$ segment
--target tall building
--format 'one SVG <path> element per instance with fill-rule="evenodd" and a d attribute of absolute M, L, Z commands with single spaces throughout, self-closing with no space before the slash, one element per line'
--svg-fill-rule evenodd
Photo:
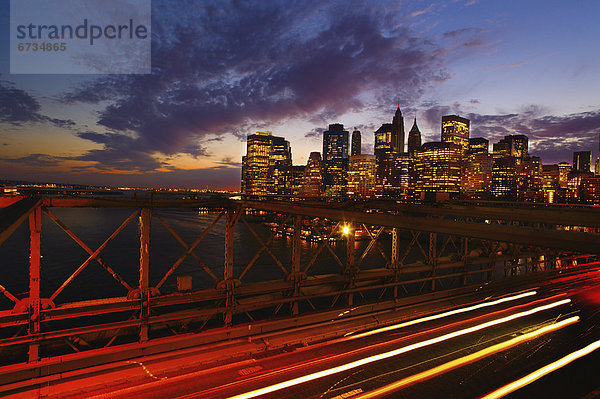
<path fill-rule="evenodd" d="M 492 179 L 491 192 L 494 197 L 498 199 L 511 200 L 515 200 L 517 195 L 517 181 L 516 177 L 517 169 L 517 160 L 515 157 L 507 156 L 493 159 L 492 174 Z"/>
<path fill-rule="evenodd" d="M 349 157 L 348 183 L 347 190 L 347 194 L 349 197 L 360 198 L 369 198 L 375 196 L 376 172 L 376 156 L 368 154 L 364 154 L 362 155 L 354 155 Z"/>
<path fill-rule="evenodd" d="M 571 171 L 572 167 L 571 166 L 568 162 L 561 162 L 556 166 L 558 166 L 559 174 L 559 187 L 564 189 L 568 188 L 568 176 Z"/>
<path fill-rule="evenodd" d="M 528 156 L 528 140 L 527 136 L 523 135 L 507 135 L 497 143 L 493 144 L 494 159 L 502 157 L 508 156 L 516 158 L 517 164 L 520 164 L 522 160 Z"/>
<path fill-rule="evenodd" d="M 329 124 L 329 130 L 323 132 L 323 181 L 324 191 L 326 195 L 337 195 L 344 194 L 347 182 L 348 158 L 349 136 L 349 132 L 344 130 L 343 124 Z"/>
<path fill-rule="evenodd" d="M 591 163 L 591 151 L 580 151 L 573 153 L 573 170 L 581 172 L 589 172 Z"/>
<path fill-rule="evenodd" d="M 409 193 L 410 187 L 410 181 L 411 159 L 408 153 L 391 153 L 384 156 L 378 160 L 378 171 L 379 173 L 377 183 L 379 192 L 385 197 L 397 199 L 406 199 Z"/>
<path fill-rule="evenodd" d="M 521 164 L 517 166 L 517 199 L 521 201 L 539 201 L 543 199 L 542 186 L 542 165 L 540 157 L 527 157 L 522 160 Z"/>
<path fill-rule="evenodd" d="M 306 166 L 304 165 L 293 165 L 292 168 L 291 189 L 291 193 L 294 197 L 300 195 L 303 179 L 304 173 Z"/>
<path fill-rule="evenodd" d="M 470 138 L 469 140 L 469 144 L 468 153 L 484 152 L 487 153 L 489 152 L 489 140 L 488 140 L 484 138 Z"/>
<path fill-rule="evenodd" d="M 599 141 L 598 156 L 596 160 L 595 167 L 595 174 L 596 176 L 600 176 L 600 132 L 599 135 Z"/>
<path fill-rule="evenodd" d="M 400 153 L 404 152 L 405 135 L 404 122 L 402 114 L 398 104 L 398 107 L 393 118 L 392 123 L 392 140 L 393 152 Z"/>
<path fill-rule="evenodd" d="M 461 149 L 461 156 L 467 152 L 469 147 L 469 133 L 470 123 L 469 119 L 463 118 L 456 115 L 447 115 L 442 117 L 441 141 L 447 143 L 452 143 L 458 145 Z"/>
<path fill-rule="evenodd" d="M 453 143 L 445 142 L 430 142 L 422 145 L 420 149 L 415 151 L 414 162 L 414 170 L 415 182 L 414 186 L 415 194 L 422 199 L 433 199 L 437 193 L 448 193 L 450 197 L 455 197 L 459 193 L 460 189 L 461 159 L 462 147 Z"/>
<path fill-rule="evenodd" d="M 559 169 L 557 164 L 551 164 L 549 165 L 542 165 L 542 189 L 544 201 L 548 203 L 553 203 L 557 202 L 561 190 L 559 183 Z"/>
<path fill-rule="evenodd" d="M 528 156 L 528 138 L 524 135 L 507 135 L 498 142 L 493 144 L 493 156 L 492 179 L 491 191 L 493 196 L 499 199 L 512 200 L 517 199 L 517 191 L 518 187 L 517 182 L 517 175 L 520 166 Z"/>
<path fill-rule="evenodd" d="M 269 158 L 269 170 L 268 177 L 270 180 L 271 194 L 284 195 L 290 195 L 292 192 L 292 156 L 290 143 L 282 137 L 272 136 L 270 153 Z"/>
<path fill-rule="evenodd" d="M 487 197 L 491 189 L 492 171 L 492 155 L 489 154 L 487 149 L 475 148 L 467 153 L 463 160 L 461 178 L 461 193 L 467 197 L 476 198 L 483 198 Z"/>
<path fill-rule="evenodd" d="M 421 133 L 417 125 L 416 118 L 415 116 L 413 125 L 408 135 L 408 152 L 412 157 L 415 151 L 421 147 Z"/>
<path fill-rule="evenodd" d="M 247 149 L 246 156 L 242 158 L 242 194 L 249 195 L 266 195 L 270 193 L 272 189 L 272 183 L 269 178 L 269 172 L 272 137 L 272 132 L 258 132 L 247 137 Z"/>
<path fill-rule="evenodd" d="M 322 195 L 322 163 L 321 154 L 318 152 L 311 152 L 308 159 L 306 167 L 304 169 L 301 186 L 299 192 L 299 196 L 312 197 L 317 197 Z"/>
<path fill-rule="evenodd" d="M 361 133 L 360 131 L 355 129 L 352 134 L 351 143 L 351 155 L 361 155 Z"/>
<path fill-rule="evenodd" d="M 383 123 L 380 128 L 375 131 L 374 144 L 374 155 L 379 158 L 391 153 L 397 153 L 394 147 L 393 138 L 393 125 L 389 123 Z"/>

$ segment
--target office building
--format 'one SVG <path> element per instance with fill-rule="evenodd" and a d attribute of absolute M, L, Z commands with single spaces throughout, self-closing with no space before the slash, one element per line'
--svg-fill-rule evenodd
<path fill-rule="evenodd" d="M 362 155 L 354 155 L 349 157 L 348 183 L 347 188 L 347 196 L 355 198 L 369 198 L 375 196 L 376 174 L 376 156 L 368 154 L 364 154 Z"/>
<path fill-rule="evenodd" d="M 324 193 L 331 196 L 344 195 L 347 183 L 349 132 L 344 130 L 343 124 L 330 124 L 328 130 L 324 131 L 323 136 L 323 171 L 322 169 Z"/>
<path fill-rule="evenodd" d="M 318 152 L 311 152 L 308 159 L 306 167 L 304 169 L 301 186 L 299 191 L 299 195 L 305 197 L 317 197 L 322 195 L 322 163 L 321 154 Z"/>
<path fill-rule="evenodd" d="M 410 156 L 414 156 L 414 152 L 420 148 L 422 143 L 421 138 L 421 133 L 417 125 L 416 117 L 415 116 L 413 125 L 408 135 L 408 152 Z"/>
<path fill-rule="evenodd" d="M 470 120 L 456 115 L 447 115 L 442 117 L 441 137 L 441 141 L 445 143 L 452 143 L 458 145 L 461 149 L 461 156 L 467 152 L 469 147 L 469 136 Z"/>
<path fill-rule="evenodd" d="M 405 135 L 404 122 L 402 114 L 398 104 L 398 107 L 393 118 L 392 123 L 392 136 L 393 152 L 398 153 L 404 152 Z"/>
<path fill-rule="evenodd" d="M 414 171 L 415 181 L 414 185 L 415 195 L 424 200 L 435 199 L 437 193 L 448 193 L 450 197 L 456 197 L 460 191 L 462 147 L 453 143 L 447 142 L 430 142 L 422 145 L 420 149 L 415 151 L 414 162 Z"/>
<path fill-rule="evenodd" d="M 589 172 L 591 163 L 591 151 L 580 151 L 573 153 L 573 164 L 572 166 L 574 171 L 585 172 Z"/>
<path fill-rule="evenodd" d="M 352 134 L 351 143 L 351 155 L 361 155 L 361 133 L 360 131 L 355 129 Z"/>
<path fill-rule="evenodd" d="M 247 137 L 247 149 L 246 156 L 242 158 L 242 194 L 249 195 L 267 195 L 271 193 L 273 185 L 269 178 L 269 171 L 272 139 L 273 137 L 271 132 L 258 132 Z"/>

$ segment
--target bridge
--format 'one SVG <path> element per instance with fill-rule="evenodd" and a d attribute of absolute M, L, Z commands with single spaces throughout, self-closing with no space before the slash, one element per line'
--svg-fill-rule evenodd
<path fill-rule="evenodd" d="M 417 382 L 457 369 L 465 370 L 480 359 L 561 330 L 581 328 L 582 342 L 598 335 L 593 331 L 600 252 L 600 213 L 597 208 L 524 204 L 468 203 L 410 205 L 387 202 L 337 203 L 219 199 L 16 197 L 0 197 L 0 245 L 16 248 L 16 233 L 27 230 L 27 265 L 12 265 L 2 259 L 0 279 L 0 394 L 10 397 L 92 396 L 121 397 L 139 396 L 242 397 L 321 397 L 382 397 Z M 475 347 L 477 356 L 464 360 L 464 352 L 449 362 L 445 353 L 428 374 L 393 374 L 427 361 L 431 353 L 421 351 L 412 362 L 402 355 L 402 366 L 389 360 L 416 348 L 438 345 L 443 339 L 466 339 L 466 335 L 507 319 L 507 327 L 497 328 L 488 346 L 464 340 L 454 352 Z M 64 220 L 79 209 L 115 209 L 125 216 L 116 229 L 94 246 Z M 59 233 L 69 237 L 86 258 L 73 266 L 64 280 L 44 271 L 45 237 Z M 209 221 L 194 237 L 175 230 L 169 216 L 173 210 L 203 212 Z M 103 256 L 110 245 L 132 229 L 137 233 L 127 246 L 139 248 L 139 261 L 113 266 L 114 257 Z M 158 225 L 177 243 L 180 255 L 170 264 L 153 264 L 152 259 L 165 245 L 153 237 Z M 71 289 L 92 268 L 111 279 L 115 287 L 90 293 Z M 378 372 L 365 383 L 340 383 L 366 364 Z M 218 240 L 223 261 L 209 263 L 204 258 L 207 239 Z M 202 276 L 200 285 L 180 270 L 191 261 Z M 540 349 L 547 360 L 571 347 L 572 341 L 564 338 L 565 344 L 552 350 Z M 538 363 L 501 372 L 523 376 Z M 465 391 L 480 396 L 488 391 L 475 382 Z M 508 344 L 500 339 L 517 332 L 526 338 Z M 536 320 L 511 325 L 520 313 Z M 412 394 L 416 397 L 428 394 L 426 383 Z M 587 393 L 598 388 L 587 380 Z M 23 268 L 18 273 L 3 273 L 14 267 Z M 250 242 L 239 241 L 242 229 Z"/>

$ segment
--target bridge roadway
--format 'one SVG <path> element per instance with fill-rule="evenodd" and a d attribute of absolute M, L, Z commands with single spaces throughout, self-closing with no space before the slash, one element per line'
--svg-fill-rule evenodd
<path fill-rule="evenodd" d="M 140 358 L 127 362 L 131 368 L 95 373 L 80 379 L 28 392 L 21 392 L 11 397 L 42 397 L 155 398 L 252 398 L 327 398 L 400 397 L 413 398 L 434 397 L 463 398 L 480 397 L 600 340 L 600 264 L 576 273 L 566 273 L 545 281 L 520 280 L 493 283 L 476 293 L 458 297 L 451 301 L 434 302 L 405 310 L 411 317 L 385 325 L 382 315 L 379 327 L 367 329 L 365 319 L 350 322 L 344 327 L 347 333 L 339 338 L 243 356 L 241 347 L 184 352 L 155 358 Z M 597 378 L 600 354 L 598 349 L 582 357 L 511 393 L 509 397 L 524 398 L 536 397 L 589 398 L 600 393 L 600 382 Z M 205 367 L 193 367 L 200 357 L 223 355 L 223 351 L 230 351 L 228 360 Z M 316 329 L 289 330 L 287 337 L 317 334 L 328 327 L 320 326 Z M 286 340 L 286 336 L 257 338 L 260 344 L 269 347 L 269 339 Z M 238 349 L 240 357 L 232 355 Z"/>

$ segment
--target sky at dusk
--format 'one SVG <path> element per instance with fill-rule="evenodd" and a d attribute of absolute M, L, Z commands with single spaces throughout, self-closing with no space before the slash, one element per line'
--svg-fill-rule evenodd
<path fill-rule="evenodd" d="M 364 153 L 372 153 L 374 132 L 382 123 L 389 123 L 399 103 L 408 133 L 416 116 L 424 142 L 440 140 L 441 115 L 458 114 L 471 120 L 471 137 L 486 137 L 493 143 L 509 133 L 528 135 L 531 155 L 540 156 L 544 164 L 572 160 L 572 151 L 591 151 L 596 161 L 600 128 L 600 2 L 596 0 L 534 1 L 451 0 L 447 1 L 278 1 L 152 1 L 152 74 L 143 75 L 10 75 L 9 42 L 9 0 L 0 0 L 0 179 L 12 179 L 115 186 L 239 189 L 241 168 L 248 133 L 268 130 L 290 141 L 294 164 L 305 164 L 311 151 L 322 151 L 322 132 L 331 123 L 341 123 L 351 132 L 355 127 L 362 131 Z"/>

